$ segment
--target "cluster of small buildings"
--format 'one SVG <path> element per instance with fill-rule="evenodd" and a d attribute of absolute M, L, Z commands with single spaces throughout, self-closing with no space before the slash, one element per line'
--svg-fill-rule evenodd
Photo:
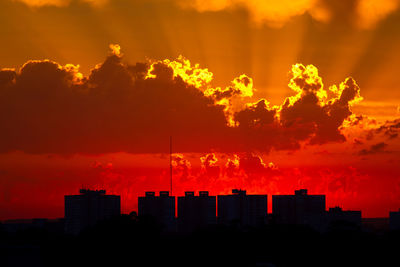
<path fill-rule="evenodd" d="M 194 191 L 185 192 L 184 196 L 175 197 L 170 195 L 168 191 L 162 191 L 157 194 L 153 192 L 146 192 L 144 196 L 138 198 L 138 215 L 152 217 L 168 232 L 190 232 L 196 229 L 218 224 L 240 227 L 255 227 L 268 224 L 307 225 L 319 231 L 325 231 L 334 224 L 346 227 L 362 227 L 361 211 L 345 211 L 338 207 L 326 209 L 325 195 L 309 195 L 306 189 L 296 190 L 294 195 L 272 195 L 272 213 L 268 213 L 268 195 L 247 194 L 245 190 L 233 189 L 232 194 L 226 195 L 211 196 L 208 191 L 201 191 L 196 195 Z M 6 231 L 13 232 L 31 227 L 44 228 L 56 231 L 61 227 L 68 234 L 79 234 L 83 229 L 95 225 L 100 221 L 121 215 L 120 196 L 116 195 L 107 195 L 105 190 L 93 190 L 81 189 L 78 195 L 65 195 L 65 218 L 58 220 L 39 219 L 14 221 L 10 220 L 2 224 Z M 400 230 L 400 210 L 389 213 L 389 224 L 391 230 Z"/>
<path fill-rule="evenodd" d="M 272 195 L 272 213 L 268 214 L 268 196 L 247 194 L 245 190 L 233 189 L 232 194 L 226 195 L 211 196 L 208 191 L 200 191 L 197 196 L 193 191 L 185 192 L 184 196 L 175 197 L 170 195 L 168 191 L 161 191 L 157 196 L 155 192 L 146 192 L 144 196 L 138 198 L 138 216 L 152 216 L 166 231 L 175 232 L 190 232 L 196 229 L 216 224 L 233 225 L 240 227 L 254 227 L 267 224 L 278 224 L 307 225 L 319 231 L 325 231 L 334 223 L 340 223 L 354 227 L 361 227 L 361 211 L 345 211 L 338 207 L 326 209 L 325 195 L 309 195 L 306 189 L 296 190 L 294 195 Z M 100 221 L 120 214 L 120 197 L 115 195 L 106 195 L 105 190 L 81 190 L 79 195 L 65 196 L 65 229 L 67 233 L 76 234 L 86 227 L 93 225 Z M 400 212 L 390 212 L 390 223 L 391 229 L 400 229 Z"/>
<path fill-rule="evenodd" d="M 169 195 L 169 191 L 161 191 L 157 197 L 154 192 L 146 192 L 145 196 L 138 199 L 138 216 L 152 216 L 169 231 L 179 231 L 186 232 L 193 231 L 194 229 L 216 224 L 234 224 L 254 226 L 267 223 L 267 195 L 247 195 L 245 190 L 233 190 L 231 195 L 210 196 L 208 191 L 200 191 L 198 195 L 191 191 L 185 192 L 185 196 L 178 197 L 177 202 L 177 217 L 175 218 L 176 212 L 175 197 Z"/>
<path fill-rule="evenodd" d="M 161 191 L 158 196 L 153 192 L 146 192 L 145 196 L 138 199 L 138 216 L 152 216 L 169 231 L 189 232 L 199 228 L 215 224 L 234 225 L 241 227 L 255 227 L 269 223 L 280 224 L 308 225 L 317 230 L 323 231 L 334 222 L 339 221 L 350 223 L 357 227 L 361 227 L 361 211 L 344 211 L 338 207 L 330 209 L 326 212 L 325 195 L 309 195 L 306 189 L 296 190 L 294 195 L 273 195 L 272 200 L 273 214 L 268 214 L 268 195 L 249 195 L 243 190 L 234 189 L 231 195 L 210 196 L 207 191 L 200 191 L 197 196 L 192 192 L 186 192 L 184 196 L 178 197 L 177 204 L 177 216 L 175 219 L 175 197 L 169 195 L 169 191 Z"/>

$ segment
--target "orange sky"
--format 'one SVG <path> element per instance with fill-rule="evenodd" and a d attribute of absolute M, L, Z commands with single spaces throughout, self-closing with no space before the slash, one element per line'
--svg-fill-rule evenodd
<path fill-rule="evenodd" d="M 364 0 L 342 1 L 327 0 L 265 1 L 222 0 L 218 1 L 140 0 L 136 1 L 120 0 L 0 0 L 0 69 L 0 146 L 0 218 L 63 217 L 63 195 L 74 193 L 82 186 L 104 188 L 113 193 L 122 195 L 123 212 L 135 211 L 137 196 L 148 190 L 168 190 L 168 162 L 169 136 L 173 135 L 175 192 L 180 195 L 186 190 L 210 190 L 212 194 L 227 193 L 234 187 L 244 188 L 253 193 L 288 194 L 301 187 L 309 188 L 310 193 L 327 194 L 327 206 L 339 205 L 346 209 L 362 209 L 364 217 L 387 216 L 389 211 L 400 208 L 400 95 L 397 63 L 400 58 L 400 2 L 396 0 Z"/>

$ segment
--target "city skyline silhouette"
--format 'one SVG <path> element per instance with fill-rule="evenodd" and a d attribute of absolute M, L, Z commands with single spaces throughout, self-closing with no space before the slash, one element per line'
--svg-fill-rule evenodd
<path fill-rule="evenodd" d="M 339 266 L 395 265 L 400 207 L 400 77 L 397 65 L 400 59 L 400 0 L 127 0 L 0 0 L 0 104 L 0 251 L 5 253 L 6 266 L 68 266 L 79 265 L 118 266 L 122 265 L 171 266 Z"/>
<path fill-rule="evenodd" d="M 245 190 L 233 189 L 230 195 L 210 196 L 207 191 L 201 191 L 196 195 L 192 190 L 175 200 L 175 196 L 170 196 L 168 191 L 147 192 L 139 200 L 139 211 L 128 214 L 120 214 L 120 198 L 116 195 L 108 195 L 105 190 L 80 189 L 77 195 L 65 195 L 65 218 L 61 220 L 36 219 L 29 221 L 10 220 L 0 223 L 0 246 L 6 253 L 2 261 L 7 266 L 53 266 L 55 261 L 61 266 L 94 264 L 98 266 L 119 266 L 124 264 L 126 257 L 117 255 L 125 255 L 130 252 L 138 262 L 154 265 L 173 263 L 177 266 L 186 266 L 189 262 L 195 266 L 226 266 L 226 264 L 234 266 L 320 266 L 322 261 L 329 259 L 324 265 L 331 266 L 346 262 L 345 266 L 352 266 L 376 264 L 391 264 L 397 257 L 397 243 L 400 232 L 400 211 L 390 213 L 386 227 L 382 227 L 382 222 L 365 221 L 361 219 L 361 211 L 345 211 L 338 207 L 325 209 L 325 195 L 312 195 L 305 189 L 296 190 L 293 195 L 273 195 L 273 213 L 267 213 L 267 195 L 248 195 Z M 288 253 L 297 257 L 285 257 Z M 136 241 L 126 243 L 127 239 Z"/>

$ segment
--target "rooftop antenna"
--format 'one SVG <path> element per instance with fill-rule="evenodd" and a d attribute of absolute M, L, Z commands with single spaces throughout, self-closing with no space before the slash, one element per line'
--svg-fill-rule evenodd
<path fill-rule="evenodd" d="M 170 187 L 171 197 L 173 194 L 173 186 L 172 179 L 173 175 L 172 162 L 172 136 L 170 136 Z"/>

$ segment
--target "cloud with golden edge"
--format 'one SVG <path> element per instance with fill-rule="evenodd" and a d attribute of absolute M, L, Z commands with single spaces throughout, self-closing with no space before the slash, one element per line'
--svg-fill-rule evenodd
<path fill-rule="evenodd" d="M 171 159 L 171 163 L 175 177 L 176 175 L 182 179 L 187 179 L 190 177 L 191 173 L 191 164 L 189 160 L 185 159 L 183 154 L 180 154 L 176 153 L 172 155 Z"/>
<path fill-rule="evenodd" d="M 213 153 L 209 153 L 211 154 L 206 154 L 205 156 L 201 157 L 200 158 L 202 170 L 210 177 L 214 177 L 218 178 L 220 174 L 220 167 L 218 164 L 218 160 L 215 154 Z"/>
<path fill-rule="evenodd" d="M 114 55 L 119 57 L 122 56 L 121 52 L 121 48 L 119 44 L 110 44 L 109 47 L 111 49 L 111 53 Z"/>
<path fill-rule="evenodd" d="M 380 126 L 370 124 L 365 128 L 361 128 L 365 121 L 364 116 L 353 113 L 352 106 L 362 99 L 359 86 L 351 76 L 337 86 L 333 85 L 326 90 L 316 67 L 312 65 L 295 64 L 291 67 L 289 86 L 295 95 L 286 98 L 281 105 L 271 106 L 267 99 L 253 100 L 253 80 L 246 75 L 237 76 L 227 87 L 211 87 L 213 73 L 181 56 L 175 60 L 164 60 L 132 64 L 123 63 L 120 45 L 112 44 L 107 58 L 92 69 L 90 75 L 84 77 L 79 71 L 79 66 L 70 64 L 64 65 L 48 60 L 27 61 L 18 72 L 12 69 L 0 69 L 0 105 L 3 111 L 0 115 L 0 123 L 3 127 L 0 142 L 0 151 L 5 152 L 18 150 L 30 153 L 108 153 L 112 152 L 145 153 L 166 152 L 164 144 L 172 134 L 176 142 L 176 151 L 206 153 L 210 151 L 232 153 L 257 151 L 267 153 L 272 150 L 297 150 L 306 145 L 316 145 L 347 141 L 347 134 L 352 134 L 351 139 L 365 140 L 354 135 L 356 131 L 346 129 L 358 128 L 364 133 Z M 393 138 L 397 136 L 397 121 L 380 130 Z M 209 153 L 202 161 L 207 168 L 216 169 L 216 157 Z M 178 165 L 187 166 L 185 162 L 176 160 Z M 232 159 L 232 167 L 237 161 Z"/>
<path fill-rule="evenodd" d="M 228 125 L 232 127 L 236 125 L 234 118 L 234 113 L 242 109 L 247 102 L 245 98 L 249 98 L 253 96 L 255 90 L 253 87 L 253 79 L 244 74 L 234 79 L 231 83 L 231 85 L 223 89 L 220 87 L 213 88 L 209 87 L 204 92 L 205 96 L 213 98 L 217 104 L 225 106 L 224 111 L 225 115 L 227 119 Z"/>
<path fill-rule="evenodd" d="M 156 61 L 151 64 L 146 75 L 146 79 L 157 78 L 154 72 L 155 67 L 160 64 L 168 67 L 172 69 L 174 77 L 180 77 L 184 81 L 189 84 L 194 86 L 199 89 L 203 88 L 210 84 L 213 78 L 213 74 L 206 68 L 200 68 L 199 64 L 191 65 L 190 61 L 186 59 L 180 55 L 176 60 L 172 60 L 166 59 L 162 61 Z"/>

